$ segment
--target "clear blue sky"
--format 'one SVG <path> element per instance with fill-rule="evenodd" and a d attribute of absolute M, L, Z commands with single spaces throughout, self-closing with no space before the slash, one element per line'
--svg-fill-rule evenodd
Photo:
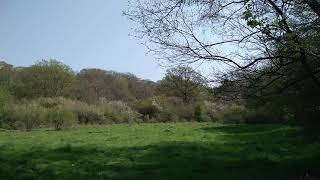
<path fill-rule="evenodd" d="M 128 35 L 132 30 L 133 24 L 122 15 L 122 11 L 127 8 L 127 0 L 0 0 L 0 59 L 16 66 L 27 66 L 41 59 L 47 59 L 54 58 L 70 66 L 77 71 L 83 68 L 98 68 L 123 72 L 131 72 L 141 78 L 155 80 L 161 79 L 165 70 L 158 66 L 158 62 L 150 55 L 146 55 L 147 50 L 140 41 Z"/>

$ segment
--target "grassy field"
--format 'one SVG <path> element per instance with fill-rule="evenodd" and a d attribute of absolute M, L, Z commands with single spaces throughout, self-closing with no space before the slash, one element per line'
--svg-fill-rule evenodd
<path fill-rule="evenodd" d="M 30 132 L 0 130 L 0 179 L 130 179 L 243 179 L 260 179 L 313 179 L 309 177 L 320 177 L 320 141 L 310 140 L 301 135 L 298 129 L 284 126 L 266 125 L 253 126 L 235 125 L 224 126 L 215 124 L 201 123 L 180 123 L 176 124 L 144 124 L 126 125 L 88 126 L 64 131 L 38 130 Z"/>

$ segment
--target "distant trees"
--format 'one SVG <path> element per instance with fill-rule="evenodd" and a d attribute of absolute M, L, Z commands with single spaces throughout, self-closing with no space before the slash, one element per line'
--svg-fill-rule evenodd
<path fill-rule="evenodd" d="M 131 74 L 124 74 L 111 71 L 107 71 L 99 69 L 85 69 L 80 71 L 77 76 L 78 81 L 79 85 L 79 98 L 85 100 L 89 102 L 94 102 L 101 98 L 105 98 L 109 100 L 118 100 L 129 101 L 129 102 L 143 99 L 147 99 L 153 95 L 155 83 L 150 81 L 145 80 L 141 80 Z"/>
<path fill-rule="evenodd" d="M 29 67 L 23 68 L 16 68 L 14 72 L 14 84 L 11 88 L 15 96 L 22 98 L 47 97 L 68 96 L 72 93 L 71 92 L 76 79 L 75 78 L 75 74 L 70 67 L 67 66 L 56 60 L 43 60 Z"/>
<path fill-rule="evenodd" d="M 201 74 L 192 69 L 191 67 L 187 66 L 179 66 L 168 70 L 163 80 L 159 81 L 156 90 L 158 94 L 163 94 L 167 96 L 179 97 L 185 104 L 196 101 L 201 96 L 201 92 L 205 90 L 206 86 L 206 83 L 204 79 L 201 75 Z"/>
<path fill-rule="evenodd" d="M 70 67 L 56 60 L 42 60 L 37 63 L 28 67 L 15 67 L 5 62 L 0 62 L 0 87 L 7 89 L 10 92 L 19 99 L 45 97 L 60 97 L 58 96 L 82 100 L 91 103 L 97 103 L 99 99 L 103 98 L 109 100 L 120 100 L 128 102 L 133 102 L 139 100 L 147 99 L 154 95 L 156 83 L 148 80 L 143 80 L 136 77 L 135 75 L 127 73 L 121 73 L 99 69 L 82 69 L 79 73 L 75 73 Z"/>
<path fill-rule="evenodd" d="M 2 61 L 0 61 L 0 87 L 11 87 L 11 86 L 13 82 L 13 74 L 14 68 L 13 70 L 13 65 L 7 64 L 6 62 Z"/>

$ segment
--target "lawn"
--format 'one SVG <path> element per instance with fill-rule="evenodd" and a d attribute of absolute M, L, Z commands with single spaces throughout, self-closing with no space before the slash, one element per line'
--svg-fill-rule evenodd
<path fill-rule="evenodd" d="M 308 139 L 296 128 L 286 126 L 270 125 L 223 125 L 207 123 L 169 123 L 167 124 L 143 124 L 121 125 L 87 126 L 64 131 L 36 130 L 29 132 L 0 130 L 0 179 L 130 179 L 223 179 L 248 179 L 269 179 L 313 179 L 309 177 L 320 177 L 320 141 Z"/>

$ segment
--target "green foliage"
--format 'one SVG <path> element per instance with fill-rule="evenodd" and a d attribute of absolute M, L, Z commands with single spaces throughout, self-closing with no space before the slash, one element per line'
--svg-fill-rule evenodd
<path fill-rule="evenodd" d="M 32 129 L 41 127 L 46 122 L 46 118 L 47 110 L 44 108 L 33 102 L 29 103 L 23 103 L 6 105 L 3 109 L 2 111 L 1 124 L 0 124 L 2 128 L 9 129 L 24 129 L 28 131 L 32 130 Z"/>
<path fill-rule="evenodd" d="M 176 97 L 181 99 L 184 104 L 194 103 L 195 102 L 200 99 L 201 99 L 202 92 L 206 92 L 206 84 L 200 73 L 197 72 L 190 67 L 188 66 L 178 66 L 178 67 L 167 70 L 166 77 L 165 75 L 164 79 L 159 82 L 157 86 L 156 91 L 158 95 L 163 95 L 171 97 Z"/>
<path fill-rule="evenodd" d="M 28 98 L 47 97 L 68 96 L 72 93 L 72 89 L 74 85 L 75 80 L 75 75 L 71 68 L 64 64 L 55 60 L 43 60 L 38 63 L 26 68 L 23 68 L 16 70 L 16 76 L 15 83 L 12 89 L 13 89 L 14 95 L 20 98 Z"/>
<path fill-rule="evenodd" d="M 127 123 L 138 122 L 140 119 L 140 114 L 134 110 L 125 103 L 121 101 L 113 101 L 101 100 L 99 104 L 99 106 L 103 111 L 105 115 L 105 117 L 115 123 Z"/>
<path fill-rule="evenodd" d="M 223 112 L 218 116 L 220 121 L 222 121 L 224 123 L 244 123 L 245 117 L 247 111 L 245 107 L 244 106 L 236 105 L 231 105 Z"/>
<path fill-rule="evenodd" d="M 95 105 L 85 103 L 80 101 L 68 99 L 61 97 L 57 97 L 59 98 L 44 98 L 38 99 L 38 103 L 42 106 L 46 108 L 54 108 L 60 106 L 61 106 L 65 109 L 72 112 L 76 115 L 77 121 L 78 123 L 83 124 L 99 124 L 106 123 L 107 121 L 101 108 Z"/>
<path fill-rule="evenodd" d="M 72 127 L 76 122 L 76 115 L 71 111 L 61 106 L 58 106 L 48 109 L 47 117 L 46 117 L 48 122 L 56 129 L 54 130 L 59 130 Z"/>
<path fill-rule="evenodd" d="M 255 125 L 223 125 L 207 123 L 157 123 L 155 124 L 127 124 L 99 126 L 84 126 L 66 131 L 55 131 L 39 130 L 30 132 L 12 131 L 0 131 L 0 179 L 144 179 L 191 179 L 210 179 L 214 178 L 222 180 L 239 179 L 278 180 L 282 179 L 299 180 L 306 176 L 315 178 L 319 177 L 320 168 L 320 140 L 311 140 L 302 135 L 299 129 L 285 126 Z"/>
<path fill-rule="evenodd" d="M 151 99 L 145 101 L 139 102 L 134 106 L 137 111 L 141 114 L 143 115 L 143 117 L 144 121 L 149 122 L 169 122 L 190 121 L 194 121 L 194 105 L 192 104 L 184 104 L 180 98 L 172 97 L 160 96 L 156 96 Z"/>
<path fill-rule="evenodd" d="M 13 81 L 14 69 L 12 65 L 5 63 L 7 62 L 1 61 L 0 62 L 0 87 L 4 87 L 8 89 L 10 89 L 12 86 L 14 82 Z"/>
<path fill-rule="evenodd" d="M 83 69 L 77 74 L 78 84 L 78 97 L 79 99 L 90 103 L 94 103 L 98 102 L 100 98 L 105 98 L 109 100 L 119 100 L 129 102 L 133 102 L 131 101 L 146 99 L 152 96 L 154 91 L 154 83 L 150 81 L 142 80 L 131 74 L 127 74 L 119 73 L 111 71 L 107 71 L 99 69 Z"/>
<path fill-rule="evenodd" d="M 208 116 L 206 114 L 205 110 L 203 106 L 199 104 L 200 105 L 196 105 L 195 110 L 195 120 L 199 122 L 203 122 L 208 121 Z"/>
<path fill-rule="evenodd" d="M 0 87 L 0 112 L 1 110 L 5 105 L 13 103 L 14 99 L 14 97 L 10 94 L 8 90 L 5 89 Z"/>
<path fill-rule="evenodd" d="M 134 106 L 137 111 L 141 114 L 142 114 L 145 121 L 149 121 L 147 120 L 155 118 L 162 112 L 163 108 L 154 100 L 144 100 L 146 101 L 141 101 L 139 102 Z"/>

